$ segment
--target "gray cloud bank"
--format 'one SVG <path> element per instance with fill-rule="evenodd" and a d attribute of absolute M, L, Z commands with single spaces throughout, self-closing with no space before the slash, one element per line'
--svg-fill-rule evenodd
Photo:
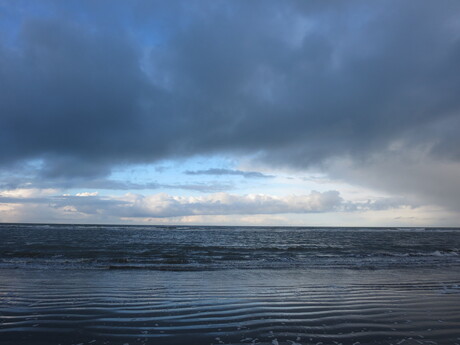
<path fill-rule="evenodd" d="M 275 176 L 261 173 L 262 172 L 249 171 L 245 171 L 229 169 L 212 168 L 204 170 L 188 171 L 184 171 L 188 175 L 202 175 L 225 176 L 240 176 L 246 178 L 272 178 Z"/>
<path fill-rule="evenodd" d="M 420 197 L 442 205 L 459 205 L 460 123 L 460 2 L 447 0 L 442 2 L 426 1 L 353 1 L 341 2 L 287 1 L 137 1 L 133 3 L 121 1 L 41 2 L 9 2 L 1 4 L 4 19 L 0 39 L 0 164 L 4 170 L 30 159 L 41 159 L 44 163 L 39 177 L 44 180 L 77 177 L 105 177 L 114 166 L 201 155 L 253 155 L 266 164 L 304 169 L 312 166 L 322 168 L 343 179 Z M 406 184 L 401 176 L 408 170 L 418 176 Z M 339 159 L 348 160 L 346 166 L 335 163 Z M 418 175 L 417 171 L 427 169 L 431 172 Z M 438 187 L 426 188 L 434 181 Z"/>
<path fill-rule="evenodd" d="M 29 188 L 68 189 L 75 188 L 84 189 L 107 190 L 145 190 L 168 189 L 187 190 L 201 192 L 205 193 L 227 191 L 235 188 L 232 183 L 184 183 L 170 184 L 151 182 L 140 183 L 118 180 L 105 179 L 103 178 L 98 179 L 76 178 L 74 177 L 69 179 L 63 178 L 48 180 L 41 180 L 35 176 L 31 177 L 5 177 L 1 178 L 0 189 L 11 190 Z"/>

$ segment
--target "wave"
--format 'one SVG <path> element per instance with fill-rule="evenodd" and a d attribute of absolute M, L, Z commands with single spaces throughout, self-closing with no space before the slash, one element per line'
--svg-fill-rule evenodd
<path fill-rule="evenodd" d="M 116 259 L 80 258 L 55 258 L 19 257 L 4 259 L 0 259 L 0 268 L 58 269 L 88 269 L 165 270 L 178 271 L 201 270 L 205 271 L 212 270 L 245 269 L 288 269 L 307 268 L 366 269 L 407 268 L 451 267 L 455 268 L 460 266 L 460 256 L 449 253 L 421 253 L 416 255 L 398 254 L 335 256 L 324 256 L 301 258 L 279 257 L 275 258 L 271 257 L 255 259 L 251 258 L 234 258 L 228 259 L 224 258 L 212 259 L 205 257 L 186 258 L 180 257 L 174 259 L 160 260 L 139 260 L 135 258 Z"/>
<path fill-rule="evenodd" d="M 0 224 L 0 268 L 34 268 L 103 269 L 200 270 L 264 268 L 275 267 L 279 269 L 321 267 L 372 269 L 392 267 L 417 267 L 458 266 L 460 262 L 460 231 L 449 234 L 427 229 L 383 229 L 360 228 L 288 228 L 212 227 L 172 227 L 77 225 L 10 225 Z"/>

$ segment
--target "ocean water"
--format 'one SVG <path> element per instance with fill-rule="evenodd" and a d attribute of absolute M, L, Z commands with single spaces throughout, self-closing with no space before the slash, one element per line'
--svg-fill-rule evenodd
<path fill-rule="evenodd" d="M 460 229 L 408 228 L 315 228 L 257 227 L 173 227 L 74 225 L 0 224 L 0 344 L 321 344 L 460 344 Z"/>

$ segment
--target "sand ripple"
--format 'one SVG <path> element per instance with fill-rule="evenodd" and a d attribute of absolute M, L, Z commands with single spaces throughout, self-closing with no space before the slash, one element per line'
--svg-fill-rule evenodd
<path fill-rule="evenodd" d="M 0 270 L 0 339 L 2 344 L 287 344 L 451 344 L 460 343 L 460 281 L 432 271 L 425 279 L 414 281 L 410 274 L 396 271 L 353 273 L 325 271 L 311 272 L 299 271 L 148 272 L 128 271 L 102 272 L 92 271 L 52 272 Z"/>

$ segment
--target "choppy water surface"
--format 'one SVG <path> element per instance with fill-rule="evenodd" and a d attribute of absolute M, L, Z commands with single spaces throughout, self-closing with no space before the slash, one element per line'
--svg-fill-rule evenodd
<path fill-rule="evenodd" d="M 460 344 L 460 268 L 459 264 L 460 232 L 454 229 L 331 229 L 269 228 L 162 228 L 142 227 L 17 225 L 0 225 L 0 344 L 269 344 L 273 345 L 324 344 Z"/>
<path fill-rule="evenodd" d="M 116 269 L 120 268 L 162 270 L 205 270 L 235 268 L 281 268 L 342 267 L 346 268 L 419 267 L 460 265 L 460 229 L 424 229 L 298 228 L 190 227 L 133 227 L 65 225 L 18 225 L 0 225 L 0 267 L 41 268 L 66 268 Z"/>

